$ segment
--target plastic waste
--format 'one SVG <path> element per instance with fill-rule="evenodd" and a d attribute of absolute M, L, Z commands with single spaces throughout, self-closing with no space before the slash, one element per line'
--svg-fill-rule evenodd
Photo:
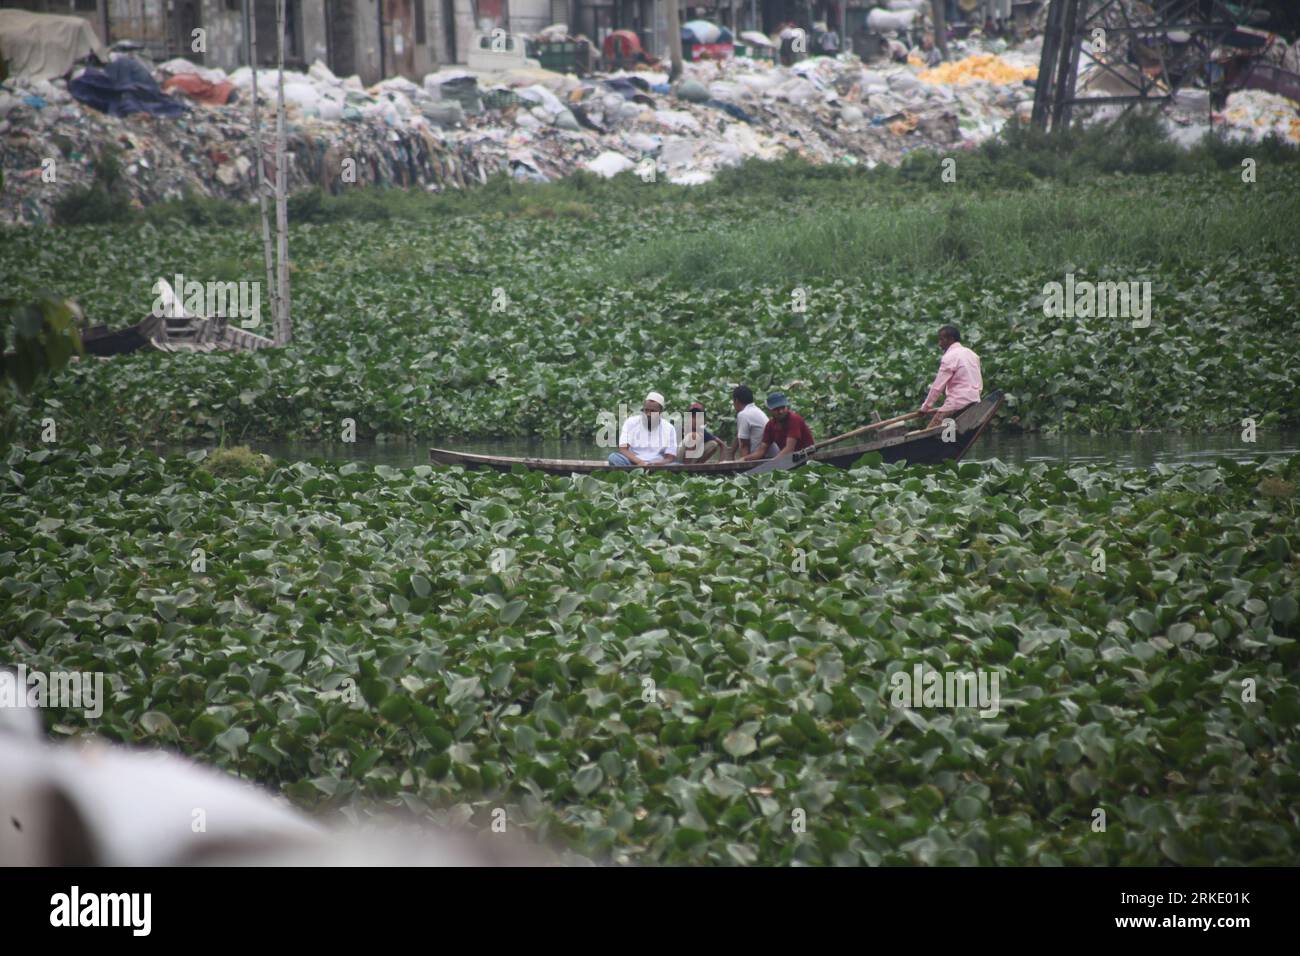
<path fill-rule="evenodd" d="M 635 164 L 632 160 L 619 153 L 606 150 L 594 159 L 587 162 L 585 168 L 605 178 L 610 178 L 633 168 Z"/>
<path fill-rule="evenodd" d="M 697 80 L 687 78 L 680 81 L 676 87 L 676 98 L 696 103 L 703 102 L 710 98 L 710 90 Z"/>
<path fill-rule="evenodd" d="M 992 57 L 990 44 L 977 35 L 951 44 L 950 82 L 935 82 L 912 67 L 876 60 L 865 67 L 856 57 L 811 57 L 788 67 L 747 57 L 688 64 L 670 100 L 666 74 L 656 71 L 624 72 L 580 78 L 533 69 L 505 70 L 483 91 L 473 73 L 454 67 L 427 74 L 418 82 L 392 76 L 365 90 L 356 76 L 341 78 L 319 61 L 303 72 L 286 72 L 290 190 L 319 185 L 338 190 L 330 174 L 341 156 L 355 157 L 367 183 L 439 190 L 475 185 L 498 173 L 536 182 L 653 155 L 666 181 L 701 182 L 744 160 L 797 154 L 815 163 L 897 163 L 909 150 L 945 144 L 954 136 L 971 144 L 994 134 L 1009 117 L 1026 111 L 1034 90 L 1019 83 L 1000 83 L 996 70 L 1026 71 L 1037 64 L 1035 40 Z M 41 85 L 11 78 L 0 89 L 0 124 L 24 135 L 5 134 L 0 156 L 7 188 L 0 196 L 0 222 L 44 222 L 62 192 L 89 184 L 94 172 L 89 161 L 104 142 L 123 141 L 138 174 L 123 178 L 133 200 L 142 204 L 191 193 L 245 201 L 255 197 L 255 185 L 241 169 L 253 156 L 248 104 L 252 73 L 246 66 L 226 74 L 174 58 L 153 72 L 160 77 L 194 74 L 228 79 L 240 93 L 236 103 L 198 105 L 181 119 L 126 122 L 70 100 L 64 83 Z M 1224 125 L 1255 137 L 1272 128 L 1288 133 L 1297 116 L 1293 105 L 1274 113 L 1274 104 L 1234 97 Z M 44 185 L 31 175 L 44 157 L 62 152 L 72 161 L 59 167 L 59 182 Z M 275 103 L 275 70 L 258 73 L 263 105 Z M 991 77 L 964 61 L 981 57 L 995 68 Z"/>
<path fill-rule="evenodd" d="M 465 115 L 464 110 L 458 102 L 452 101 L 427 101 L 421 104 L 421 110 L 424 116 L 432 122 L 444 127 L 458 126 L 464 123 Z"/>
<path fill-rule="evenodd" d="M 877 8 L 871 10 L 867 16 L 867 30 L 878 33 L 890 33 L 910 30 L 917 15 L 917 10 L 911 9 L 896 11 L 888 11 Z"/>

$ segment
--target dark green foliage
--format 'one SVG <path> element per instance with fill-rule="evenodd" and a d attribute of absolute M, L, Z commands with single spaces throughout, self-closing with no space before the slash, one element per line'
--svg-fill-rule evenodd
<path fill-rule="evenodd" d="M 105 145 L 100 151 L 96 162 L 93 180 L 90 186 L 72 191 L 61 197 L 53 206 L 54 223 L 65 226 L 129 222 L 134 216 L 129 197 L 121 183 L 122 174 L 118 148 Z"/>
<path fill-rule="evenodd" d="M 761 481 L 720 481 L 676 475 L 558 478 L 299 462 L 222 481 L 201 460 L 61 447 L 9 450 L 0 466 L 0 657 L 35 670 L 103 671 L 109 692 L 102 720 L 52 710 L 46 722 L 60 736 L 90 729 L 115 740 L 172 748 L 281 790 L 301 806 L 323 812 L 376 803 L 485 826 L 500 806 L 515 825 L 599 860 L 684 864 L 1163 865 L 1293 864 L 1300 849 L 1294 799 L 1300 788 L 1299 538 L 1295 489 L 1300 461 L 1122 471 L 1104 467 L 807 468 Z M 898 704 L 891 675 L 918 667 L 998 673 L 997 712 Z"/>
<path fill-rule="evenodd" d="M 1011 395 L 997 425 L 1068 431 L 1235 428 L 1248 416 L 1267 428 L 1295 424 L 1296 242 L 1300 219 L 1300 177 L 1295 169 L 1263 169 L 1260 182 L 1246 186 L 1235 169 L 1204 176 L 1114 177 L 1101 184 L 1026 189 L 998 195 L 962 191 L 961 165 L 953 191 L 931 195 L 887 193 L 867 206 L 825 204 L 813 211 L 665 205 L 634 217 L 596 203 L 597 219 L 563 214 L 575 192 L 532 206 L 545 187 L 488 186 L 500 211 L 489 215 L 301 225 L 291 235 L 295 341 L 287 348 L 242 355 L 135 355 L 78 364 L 45 391 L 73 411 L 61 427 L 71 441 L 216 441 L 223 431 L 243 442 L 284 438 L 339 440 L 343 418 L 354 418 L 360 441 L 379 436 L 596 437 L 600 418 L 658 386 L 676 409 L 703 400 L 721 425 L 731 383 L 743 381 L 758 390 L 785 385 L 820 436 L 918 405 L 935 370 L 934 330 L 955 321 L 983 358 L 986 384 Z M 155 279 L 179 271 L 199 280 L 266 281 L 257 230 L 145 224 L 128 228 L 11 231 L 0 244 L 0 271 L 16 276 L 20 295 L 55 286 L 78 299 L 91 321 L 123 326 L 149 313 Z M 1043 315 L 1043 287 L 1071 271 L 1080 279 L 1152 282 L 1152 325 L 1138 330 L 1125 318 L 1057 318 Z M 28 427 L 39 418 L 20 402 L 8 420 Z M 493 289 L 504 289 L 511 305 L 493 313 Z M 791 310 L 795 288 L 806 291 L 807 312 Z"/>
<path fill-rule="evenodd" d="M 33 301 L 0 297 L 0 396 L 6 406 L 11 396 L 7 393 L 9 385 L 23 393 L 30 392 L 39 379 L 63 368 L 74 355 L 83 353 L 78 324 L 78 312 L 75 305 L 43 293 Z"/>

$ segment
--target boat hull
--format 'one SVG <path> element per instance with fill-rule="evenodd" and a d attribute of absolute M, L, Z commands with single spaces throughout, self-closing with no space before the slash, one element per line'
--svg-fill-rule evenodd
<path fill-rule="evenodd" d="M 1002 392 L 995 392 L 958 414 L 946 439 L 943 425 L 896 434 L 846 448 L 833 447 L 814 452 L 811 456 L 797 456 L 796 467 L 812 461 L 848 469 L 864 455 L 875 451 L 888 463 L 901 461 L 914 464 L 928 464 L 961 459 L 978 438 L 995 414 L 1003 399 Z M 598 460 L 525 458 L 497 456 L 430 448 L 430 460 L 435 464 L 456 465 L 471 469 L 485 468 L 508 472 L 516 467 L 558 475 L 569 475 L 616 471 L 661 471 L 716 476 L 744 474 L 757 466 L 759 462 L 723 462 L 683 463 L 645 468 L 630 466 L 613 466 Z"/>

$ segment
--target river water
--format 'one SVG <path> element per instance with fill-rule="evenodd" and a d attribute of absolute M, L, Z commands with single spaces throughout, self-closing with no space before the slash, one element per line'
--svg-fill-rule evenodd
<path fill-rule="evenodd" d="M 1043 462 L 1107 463 L 1128 468 L 1214 460 L 1220 456 L 1240 460 L 1300 453 L 1300 429 L 1258 432 L 1256 443 L 1242 443 L 1240 431 L 1209 433 L 1183 433 L 1167 432 L 1044 436 L 1036 434 L 985 432 L 964 460 L 979 461 L 997 458 L 1012 464 Z M 353 460 L 404 467 L 428 463 L 428 449 L 432 441 L 405 443 L 363 443 L 251 442 L 253 448 L 279 459 L 296 460 L 319 458 L 330 460 Z M 610 452 L 586 441 L 528 439 L 510 440 L 445 440 L 436 443 L 442 448 L 519 457 L 602 459 Z"/>

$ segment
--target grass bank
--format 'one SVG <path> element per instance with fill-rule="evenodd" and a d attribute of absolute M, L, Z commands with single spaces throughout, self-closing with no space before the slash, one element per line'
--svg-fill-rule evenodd
<path fill-rule="evenodd" d="M 1001 194 L 966 190 L 954 184 L 952 190 L 931 192 L 903 204 L 873 197 L 853 206 L 850 199 L 796 213 L 778 211 L 738 221 L 721 219 L 710 228 L 683 236 L 660 235 L 619 252 L 610 271 L 624 281 L 658 278 L 675 285 L 740 287 L 772 284 L 851 280 L 866 274 L 888 274 L 973 272 L 988 276 L 1019 276 L 1056 270 L 1188 269 L 1225 257 L 1265 257 L 1293 253 L 1300 238 L 1300 170 L 1276 170 L 1269 185 L 1244 184 L 1234 172 L 1152 181 L 1131 176 L 1072 187 L 1048 186 Z"/>

